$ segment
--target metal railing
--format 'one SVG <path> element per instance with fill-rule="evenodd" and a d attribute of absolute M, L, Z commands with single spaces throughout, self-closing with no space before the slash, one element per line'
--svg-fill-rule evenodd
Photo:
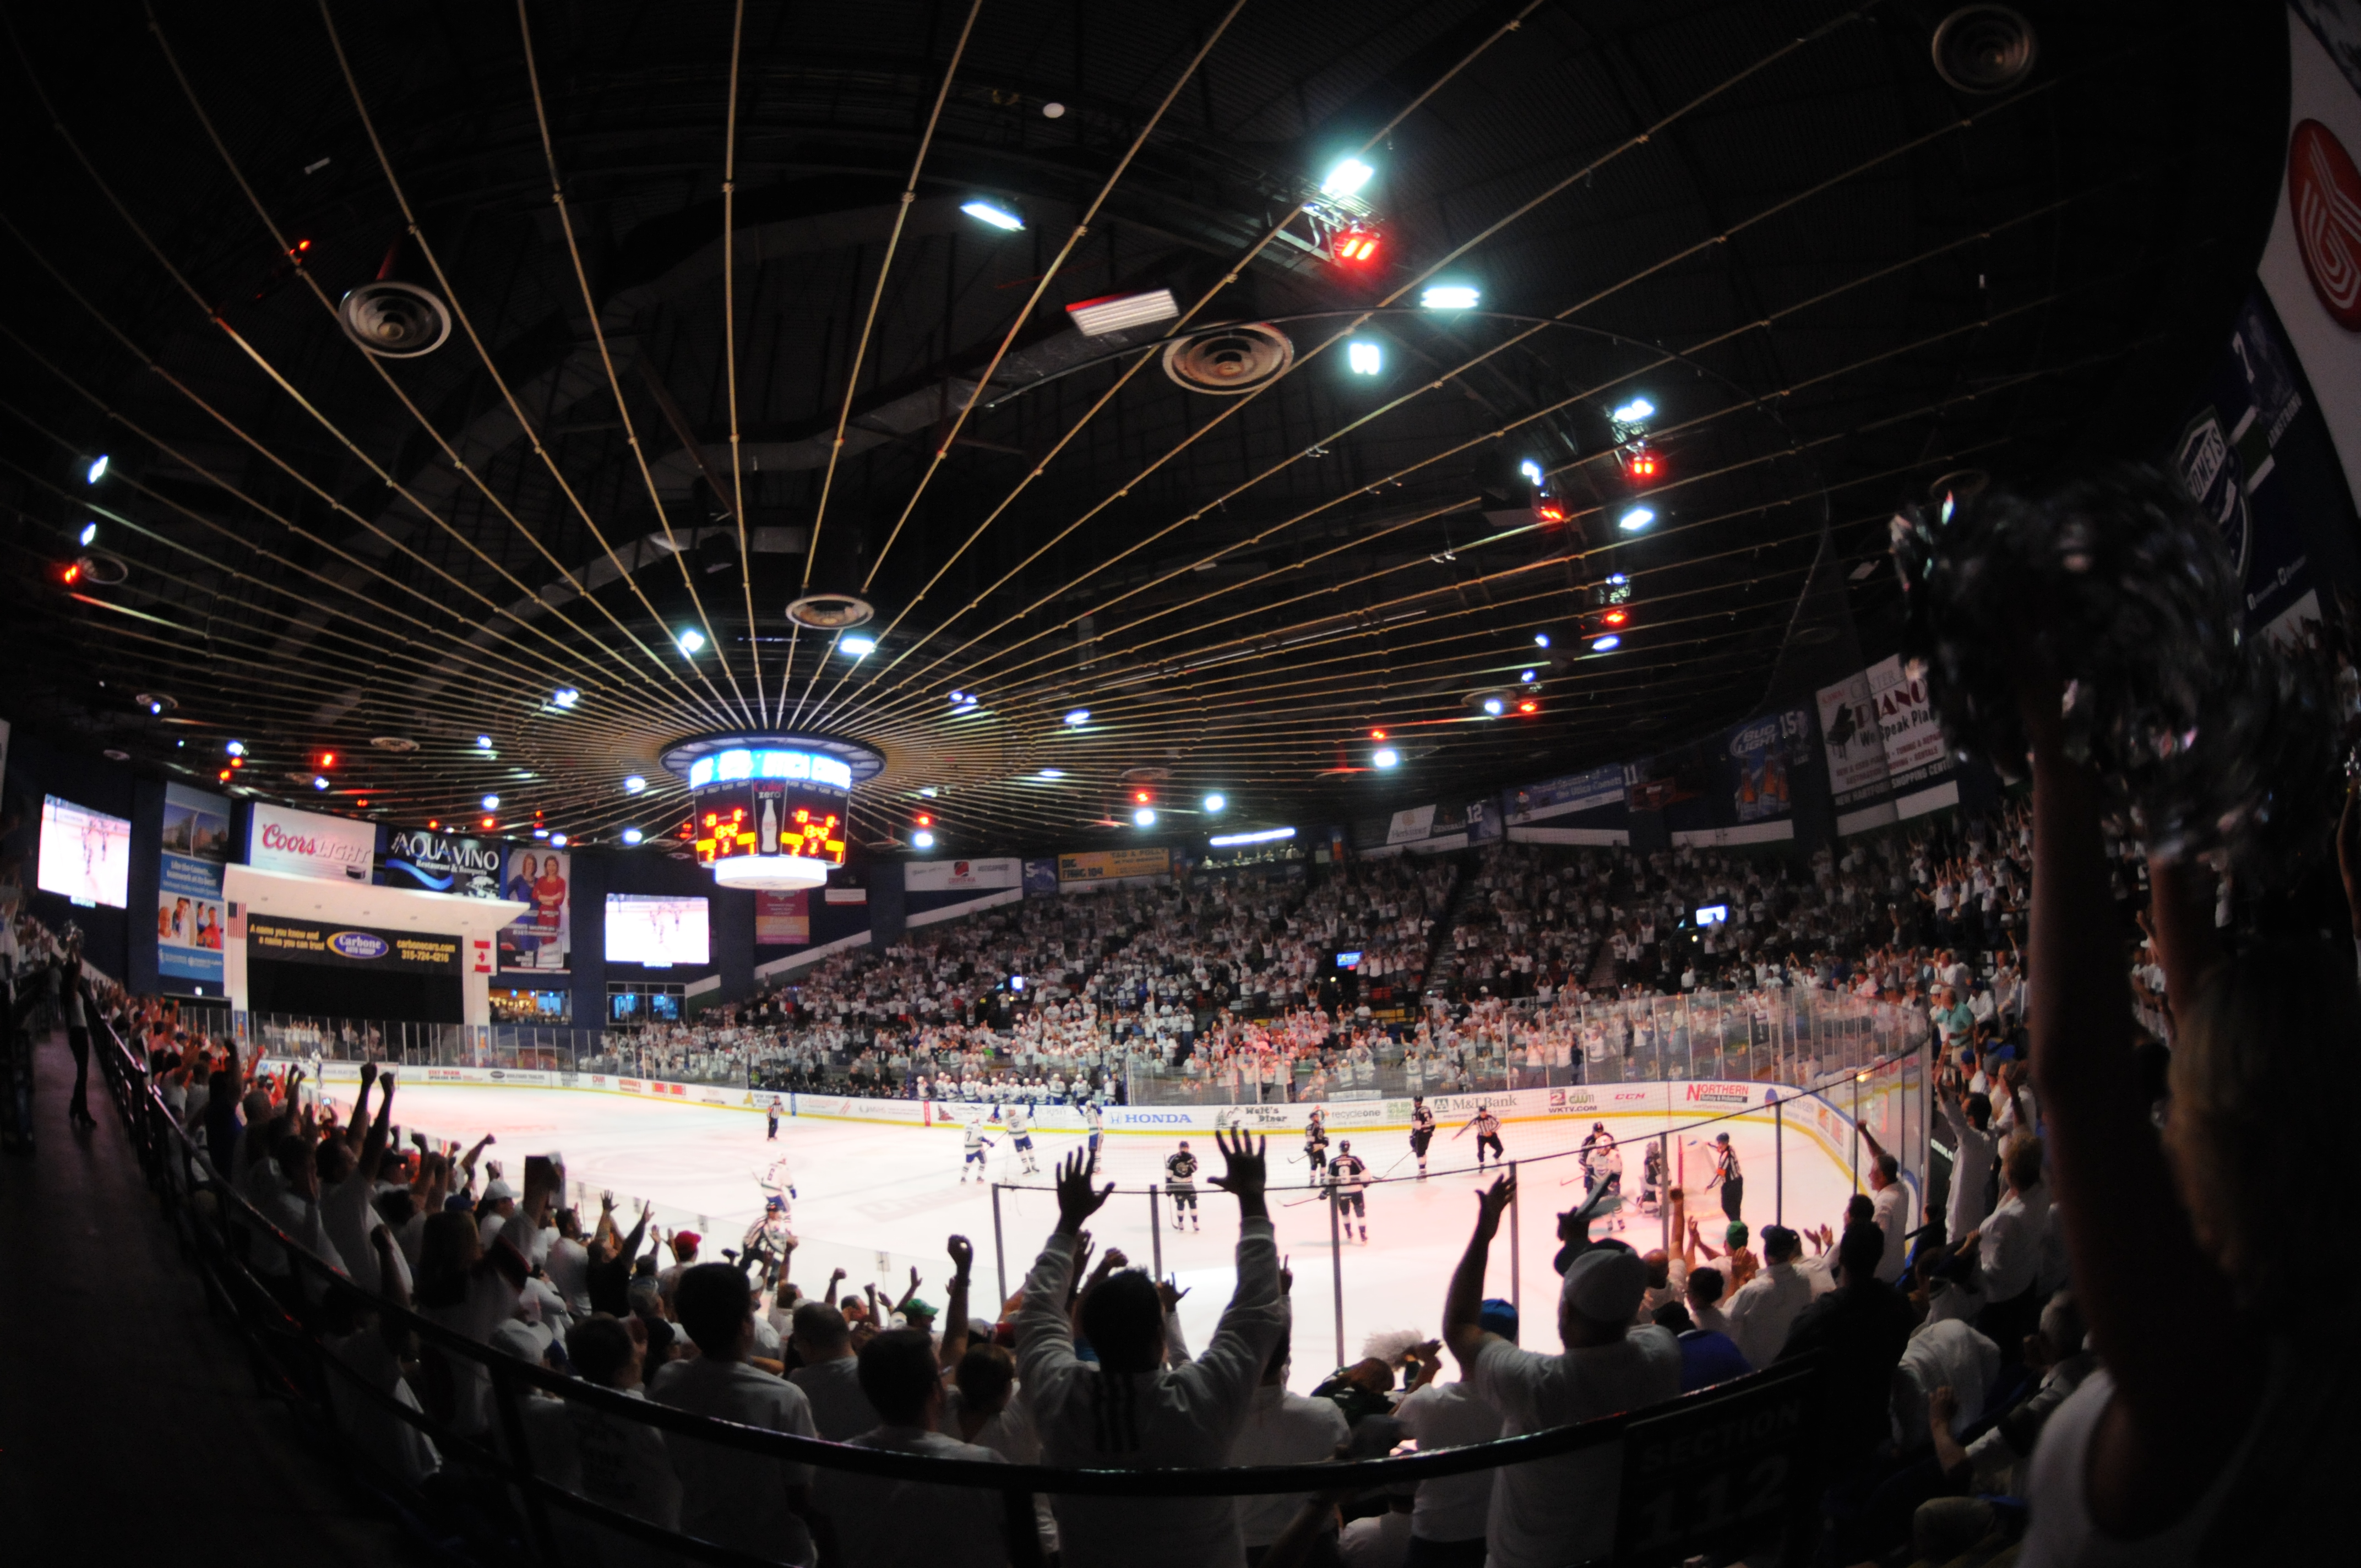
<path fill-rule="evenodd" d="M 1700 1552 L 1777 1548 L 1784 1562 L 1804 1562 L 1817 1519 L 1819 1479 L 1813 1469 L 1821 1383 L 1816 1364 L 1788 1364 L 1658 1406 L 1526 1435 L 1411 1454 L 1339 1463 L 1185 1470 L 1116 1470 L 973 1462 L 919 1456 L 749 1428 L 627 1397 L 491 1349 L 381 1298 L 366 1298 L 370 1310 L 415 1338 L 426 1359 L 476 1367 L 489 1383 L 496 1419 L 489 1431 L 465 1431 L 379 1388 L 332 1352 L 245 1263 L 248 1238 L 265 1238 L 285 1253 L 292 1277 L 328 1289 L 359 1293 L 344 1273 L 310 1253 L 218 1176 L 148 1082 L 144 1063 L 104 1024 L 96 1043 L 111 1093 L 150 1186 L 215 1306 L 239 1329 L 262 1385 L 290 1400 L 347 1460 L 371 1463 L 337 1412 L 338 1395 L 426 1435 L 454 1465 L 490 1484 L 469 1492 L 475 1505 L 455 1513 L 404 1479 L 379 1476 L 421 1516 L 504 1552 L 528 1549 L 552 1568 L 573 1555 L 555 1521 L 561 1517 L 699 1562 L 748 1565 L 770 1561 L 673 1531 L 591 1501 L 540 1475 L 522 1410 L 533 1396 L 553 1397 L 605 1417 L 734 1452 L 818 1467 L 999 1494 L 1012 1563 L 1040 1563 L 1032 1496 L 1224 1497 L 1311 1492 L 1325 1498 L 1571 1454 L 1619 1442 L 1626 1449 L 1615 1561 L 1639 1568 L 1682 1563 Z M 1677 1452 L 1688 1457 L 1678 1465 L 1656 1462 Z"/>

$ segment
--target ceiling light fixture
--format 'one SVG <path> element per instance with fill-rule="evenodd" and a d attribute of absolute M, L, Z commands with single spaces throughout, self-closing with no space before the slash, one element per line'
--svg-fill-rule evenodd
<path fill-rule="evenodd" d="M 87 547 L 93 543 L 98 532 L 98 524 L 93 521 L 85 523 L 78 537 L 78 542 L 81 546 Z"/>
<path fill-rule="evenodd" d="M 102 454 L 91 461 L 86 469 L 86 483 L 94 486 L 104 477 L 108 470 L 109 459 L 107 455 Z"/>
<path fill-rule="evenodd" d="M 1319 188 L 1323 194 L 1337 197 L 1349 197 L 1358 192 L 1375 174 L 1374 169 L 1357 158 L 1346 158 L 1331 168 Z"/>
<path fill-rule="evenodd" d="M 481 806 L 482 809 L 489 812 L 495 811 L 499 808 L 500 802 L 500 796 L 495 794 L 488 794 L 482 797 Z"/>
<path fill-rule="evenodd" d="M 1634 507 L 1624 512 L 1618 520 L 1619 529 L 1629 533 L 1644 531 L 1655 521 L 1656 515 L 1652 509 L 1645 507 Z"/>
<path fill-rule="evenodd" d="M 1297 829 L 1291 826 L 1257 831 L 1212 837 L 1208 841 L 1211 847 L 1222 848 L 1286 840 L 1295 838 Z"/>
<path fill-rule="evenodd" d="M 1208 814 L 1217 814 L 1224 809 L 1226 803 L 1225 797 L 1221 793 L 1211 793 L 1203 797 L 1202 807 Z"/>
<path fill-rule="evenodd" d="M 560 689 L 554 693 L 552 699 L 554 705 L 562 709 L 572 709 L 578 701 L 581 694 L 577 688 L 568 687 Z"/>
<path fill-rule="evenodd" d="M 922 829 L 912 833 L 911 839 L 912 847 L 922 851 L 935 848 L 935 835 L 930 831 Z"/>
<path fill-rule="evenodd" d="M 1367 340 L 1354 340 L 1347 345 L 1347 363 L 1349 370 L 1354 374 L 1372 377 L 1381 374 L 1383 367 L 1383 355 L 1381 345 L 1376 342 Z"/>
<path fill-rule="evenodd" d="M 1380 769 L 1389 769 L 1397 765 L 1400 760 L 1399 753 L 1390 747 L 1378 748 L 1371 759 L 1375 766 Z"/>
<path fill-rule="evenodd" d="M 648 787 L 643 776 L 634 774 L 626 776 L 621 782 L 621 787 L 627 795 L 639 795 Z"/>
<path fill-rule="evenodd" d="M 1534 645 L 1547 650 L 1552 644 L 1551 636 L 1545 632 L 1536 632 L 1533 637 Z"/>
<path fill-rule="evenodd" d="M 493 738 L 489 735 L 479 735 L 477 739 L 478 749 L 489 751 L 493 747 Z"/>
<path fill-rule="evenodd" d="M 1100 297 L 1070 304 L 1065 308 L 1075 327 L 1087 336 L 1100 336 L 1177 317 L 1180 311 L 1170 289 L 1158 290 Z"/>
<path fill-rule="evenodd" d="M 1609 652 L 1620 647 L 1620 640 L 1619 635 L 1609 633 L 1594 639 L 1590 644 L 1591 652 L 1599 653 Z"/>
<path fill-rule="evenodd" d="M 331 787 L 330 781 L 324 775 L 314 775 L 312 781 L 313 787 L 317 791 L 326 791 Z"/>
<path fill-rule="evenodd" d="M 1152 807 L 1142 806 L 1133 811 L 1132 817 L 1135 826 L 1143 828 L 1150 828 L 1156 824 L 1157 815 Z"/>
<path fill-rule="evenodd" d="M 1091 717 L 1091 712 L 1088 708 L 1078 707 L 1068 711 L 1064 717 L 1064 723 L 1070 727 L 1080 727 L 1087 723 Z"/>
<path fill-rule="evenodd" d="M 692 628 L 680 631 L 675 640 L 682 653 L 692 657 L 705 647 L 707 641 L 701 630 Z"/>
<path fill-rule="evenodd" d="M 840 651 L 857 661 L 875 651 L 876 641 L 868 636 L 853 635 L 840 639 L 839 646 Z"/>
<path fill-rule="evenodd" d="M 1651 418 L 1656 411 L 1654 405 L 1645 396 L 1636 396 L 1631 400 L 1610 411 L 1610 419 L 1620 424 L 1634 424 Z"/>
<path fill-rule="evenodd" d="M 561 849 L 566 848 L 569 841 L 568 835 L 563 832 L 555 832 L 550 835 L 549 841 L 554 848 Z"/>
<path fill-rule="evenodd" d="M 1005 232 L 1021 232 L 1027 227 L 1021 217 L 986 200 L 977 199 L 962 204 L 961 212 L 991 226 Z"/>
<path fill-rule="evenodd" d="M 1465 310 L 1476 308 L 1480 300 L 1480 293 L 1475 287 L 1464 285 L 1436 285 L 1424 290 L 1421 297 L 1421 307 L 1431 310 Z"/>
<path fill-rule="evenodd" d="M 1042 768 L 1037 775 L 1039 779 L 1046 781 L 1056 781 L 1065 776 L 1063 770 L 1056 768 Z"/>
<path fill-rule="evenodd" d="M 643 835 L 642 829 L 634 826 L 628 826 L 621 828 L 619 836 L 621 842 L 627 846 L 635 846 L 642 842 Z"/>

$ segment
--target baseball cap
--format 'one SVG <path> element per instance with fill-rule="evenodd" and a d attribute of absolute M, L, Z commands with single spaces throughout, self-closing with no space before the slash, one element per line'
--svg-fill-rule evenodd
<path fill-rule="evenodd" d="M 1730 1246 L 1741 1246 L 1746 1245 L 1751 1232 L 1743 1222 L 1732 1222 L 1725 1229 L 1725 1244 Z"/>
<path fill-rule="evenodd" d="M 702 1238 L 699 1234 L 693 1231 L 683 1230 L 675 1233 L 673 1239 L 676 1249 L 683 1247 L 693 1248 L 700 1245 Z"/>
<path fill-rule="evenodd" d="M 1648 1285 L 1646 1266 L 1635 1253 L 1620 1248 L 1597 1247 L 1581 1254 L 1567 1269 L 1562 1281 L 1562 1299 L 1582 1316 L 1601 1322 L 1627 1321 L 1636 1310 Z"/>
<path fill-rule="evenodd" d="M 1479 1311 L 1478 1325 L 1480 1329 L 1513 1342 L 1517 1340 L 1520 1322 L 1519 1309 L 1508 1299 L 1494 1298 L 1483 1299 Z"/>
<path fill-rule="evenodd" d="M 938 1310 L 931 1304 L 921 1299 L 913 1299 L 908 1301 L 904 1309 L 905 1317 L 910 1319 L 925 1318 L 930 1320 L 938 1316 Z"/>
<path fill-rule="evenodd" d="M 519 1197 L 517 1190 L 503 1179 L 495 1179 L 488 1184 L 484 1191 L 484 1201 L 495 1202 L 506 1200 L 512 1201 Z"/>

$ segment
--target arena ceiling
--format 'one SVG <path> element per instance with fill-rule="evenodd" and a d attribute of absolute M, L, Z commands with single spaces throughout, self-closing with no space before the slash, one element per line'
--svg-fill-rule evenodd
<path fill-rule="evenodd" d="M 1214 0 L 1211 3 L 120 5 L 9 8 L 8 181 L 0 201 L 0 489 L 7 507 L 7 715 L 172 777 L 211 784 L 240 740 L 237 787 L 399 822 L 540 823 L 589 843 L 676 825 L 685 806 L 656 757 L 685 734 L 783 727 L 859 738 L 888 759 L 855 803 L 856 838 L 884 847 L 929 810 L 950 851 L 1111 839 L 1145 787 L 1177 828 L 1209 790 L 1235 826 L 1348 816 L 1643 753 L 1706 733 L 1890 648 L 1894 586 L 1876 565 L 1892 510 L 1963 469 L 2015 477 L 2162 442 L 2249 277 L 2274 196 L 2286 105 L 2284 16 L 2278 5 L 2022 5 L 2038 46 L 2029 73 L 1956 85 L 1937 69 L 1944 5 L 1419 0 Z M 339 303 L 387 267 L 447 303 L 448 338 L 415 358 L 370 355 L 343 327 Z M 786 614 L 791 600 L 851 594 L 873 606 L 865 656 Z M 1067 305 L 1161 290 L 1179 314 L 1091 336 Z M 1334 233 L 1357 222 L 1378 239 L 1373 261 L 1339 262 Z M 1374 171 L 1352 197 L 1320 189 L 1346 157 Z M 1474 289 L 1473 308 L 1425 309 L 1430 289 Z M 1546 473 L 1552 521 L 1517 475 L 1526 461 Z M 981 200 L 1023 222 L 1005 231 L 961 210 Z"/>

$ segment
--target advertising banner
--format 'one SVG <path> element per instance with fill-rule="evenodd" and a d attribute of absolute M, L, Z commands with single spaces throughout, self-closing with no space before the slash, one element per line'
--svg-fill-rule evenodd
<path fill-rule="evenodd" d="M 377 834 L 376 824 L 326 816 L 258 801 L 253 806 L 247 863 L 258 870 L 325 880 L 369 883 L 374 867 Z"/>
<path fill-rule="evenodd" d="M 225 921 L 223 878 L 229 837 L 229 800 L 180 784 L 168 784 L 162 826 L 157 919 L 159 976 L 220 986 L 224 981 L 224 943 Z"/>
<path fill-rule="evenodd" d="M 1015 858 L 912 861 L 905 866 L 906 890 L 913 893 L 1017 888 L 1022 884 L 1022 863 Z"/>
<path fill-rule="evenodd" d="M 1788 777 L 1793 767 L 1808 762 L 1812 718 L 1804 709 L 1793 709 L 1764 716 L 1739 726 L 1729 732 L 1720 754 L 1721 784 L 1740 825 L 1787 817 L 1793 810 Z"/>
<path fill-rule="evenodd" d="M 1835 805 L 1840 811 L 1927 783 L 1949 772 L 1952 762 L 1929 702 L 1924 676 L 1912 677 L 1897 654 L 1877 663 L 1845 682 L 1818 690 L 1817 702 L 1823 745 Z"/>
<path fill-rule="evenodd" d="M 760 892 L 756 893 L 755 941 L 756 946 L 801 946 L 811 941 L 807 889 L 791 892 Z"/>
<path fill-rule="evenodd" d="M 1170 876 L 1170 856 L 1168 848 L 1155 848 L 1097 851 L 1060 855 L 1057 873 L 1061 883 L 1089 883 Z"/>
<path fill-rule="evenodd" d="M 1426 839 L 1431 834 L 1437 808 L 1433 804 L 1394 812 L 1390 818 L 1386 843 L 1390 844 L 1411 843 Z"/>
<path fill-rule="evenodd" d="M 530 911 L 500 932 L 499 959 L 501 970 L 529 970 L 538 974 L 561 974 L 570 972 L 570 858 L 565 851 L 534 849 L 510 850 L 500 888 L 503 897 L 533 905 Z"/>
<path fill-rule="evenodd" d="M 248 958 L 386 972 L 456 975 L 461 971 L 459 938 L 334 926 L 250 913 L 246 921 Z"/>
<path fill-rule="evenodd" d="M 1626 773 L 1621 764 L 1599 767 L 1524 786 L 1509 794 L 1507 822 L 1520 825 L 1623 803 L 1627 797 Z"/>
<path fill-rule="evenodd" d="M 456 838 L 417 828 L 392 831 L 376 862 L 377 885 L 495 899 L 501 895 L 501 848 L 496 843 L 472 838 Z"/>

